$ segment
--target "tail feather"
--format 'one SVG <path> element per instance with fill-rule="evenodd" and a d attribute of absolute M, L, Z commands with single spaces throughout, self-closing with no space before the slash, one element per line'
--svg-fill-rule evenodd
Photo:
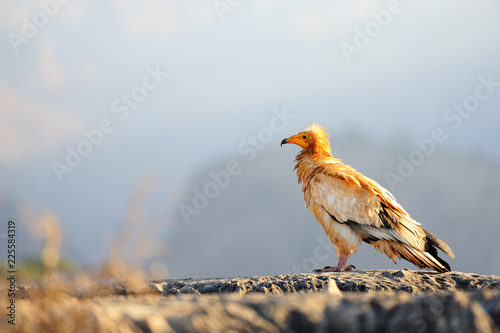
<path fill-rule="evenodd" d="M 429 247 L 435 246 L 440 249 L 445 253 L 452 258 L 456 258 L 454 254 L 448 245 L 443 241 L 439 239 L 432 233 L 424 229 L 424 231 L 426 235 L 427 245 L 431 245 Z M 431 249 L 426 248 L 427 252 Z M 437 252 L 436 255 L 437 257 Z"/>
<path fill-rule="evenodd" d="M 372 245 L 379 251 L 384 253 L 396 263 L 396 256 L 413 263 L 420 268 L 428 268 L 442 273 L 451 271 L 449 264 L 438 256 L 437 247 L 452 258 L 455 257 L 449 246 L 429 231 L 422 229 L 425 233 L 424 244 L 419 244 L 407 239 L 411 237 L 402 237 L 401 234 L 393 229 L 382 227 L 378 228 L 370 225 L 362 224 L 351 221 L 346 221 L 345 223 L 360 236 L 362 240 Z"/>
<path fill-rule="evenodd" d="M 397 251 L 398 251 L 402 258 L 414 264 L 420 268 L 431 269 L 443 273 L 451 271 L 449 264 L 438 256 L 437 251 L 435 247 L 431 245 L 429 246 L 429 250 L 425 252 L 421 251 L 401 243 L 395 243 L 393 245 Z"/>

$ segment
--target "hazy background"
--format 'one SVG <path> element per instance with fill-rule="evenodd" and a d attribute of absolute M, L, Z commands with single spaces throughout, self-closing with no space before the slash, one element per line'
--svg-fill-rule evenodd
<path fill-rule="evenodd" d="M 357 31 L 374 22 L 373 12 L 387 10 L 389 1 L 285 1 L 247 0 L 230 2 L 205 0 L 179 1 L 74 1 L 54 7 L 55 1 L 44 0 L 50 13 L 46 15 L 38 1 L 1 1 L 0 15 L 0 233 L 5 233 L 8 219 L 18 221 L 18 254 L 25 257 L 38 254 L 41 246 L 36 216 L 49 209 L 60 219 L 64 237 L 63 254 L 86 268 L 105 260 L 110 242 L 123 220 L 133 220 L 129 250 L 124 255 L 155 275 L 184 276 L 234 276 L 306 271 L 338 262 L 321 227 L 304 205 L 301 191 L 292 172 L 297 146 L 278 147 L 281 140 L 318 121 L 332 136 L 333 154 L 390 189 L 412 216 L 450 245 L 458 258 L 449 261 L 454 270 L 487 274 L 500 274 L 500 248 L 496 245 L 500 235 L 500 86 L 468 116 L 446 122 L 447 110 L 474 95 L 482 77 L 500 83 L 500 3 L 496 1 L 400 1 L 399 10 L 349 62 L 339 45 L 353 44 Z M 427 139 L 437 127 L 447 136 L 404 181 L 390 187 L 386 172 L 397 174 L 401 158 L 407 159 L 418 148 L 414 141 Z M 104 118 L 114 127 L 70 173 L 64 173 L 59 181 L 52 163 L 64 163 L 69 149 L 76 149 L 86 138 L 83 133 L 99 127 Z M 192 207 L 195 194 L 213 181 L 210 174 L 221 172 L 231 160 L 238 164 L 238 172 L 225 184 L 187 221 L 180 213 L 180 207 Z M 364 244 L 350 261 L 360 269 L 416 267 L 406 262 L 396 265 Z M 167 74 L 151 91 L 140 88 L 149 72 L 157 70 Z M 134 92 L 141 101 L 128 108 L 121 98 Z M 275 120 L 277 111 L 291 115 L 286 122 Z M 12 43 L 14 34 L 23 38 L 23 43 Z M 36 22 L 39 26 L 35 32 L 26 27 Z M 149 87 L 156 81 L 147 79 Z"/>

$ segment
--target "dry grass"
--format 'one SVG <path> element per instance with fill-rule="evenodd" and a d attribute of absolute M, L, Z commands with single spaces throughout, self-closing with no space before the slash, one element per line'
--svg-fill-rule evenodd
<path fill-rule="evenodd" d="M 104 332 L 133 331 L 133 325 L 96 315 L 95 300 L 102 296 L 157 294 L 146 282 L 149 276 L 138 268 L 142 261 L 151 253 L 151 248 L 143 247 L 148 236 L 157 229 L 161 217 L 156 217 L 149 222 L 143 214 L 145 204 L 153 189 L 152 180 L 141 184 L 131 197 L 127 210 L 112 241 L 108 258 L 102 267 L 91 273 L 80 272 L 71 276 L 61 275 L 58 268 L 60 260 L 62 237 L 59 219 L 53 214 L 47 211 L 32 224 L 40 229 L 32 231 L 43 238 L 44 244 L 40 256 L 43 274 L 41 279 L 28 281 L 33 286 L 17 286 L 15 298 L 9 297 L 7 288 L 0 289 L 0 306 L 4 309 L 8 306 L 11 299 L 15 299 L 16 309 L 15 327 L 8 323 L 4 313 L 0 322 L 0 332 L 67 332 L 100 331 Z M 131 261 L 138 265 L 130 265 Z"/>

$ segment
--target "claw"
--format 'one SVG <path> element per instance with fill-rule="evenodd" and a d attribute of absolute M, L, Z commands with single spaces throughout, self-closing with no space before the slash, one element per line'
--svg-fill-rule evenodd
<path fill-rule="evenodd" d="M 313 270 L 313 273 L 318 273 L 333 272 L 337 272 L 352 271 L 356 269 L 357 268 L 353 265 L 348 265 L 343 267 L 339 266 L 332 267 L 330 266 L 326 266 L 323 268 Z"/>

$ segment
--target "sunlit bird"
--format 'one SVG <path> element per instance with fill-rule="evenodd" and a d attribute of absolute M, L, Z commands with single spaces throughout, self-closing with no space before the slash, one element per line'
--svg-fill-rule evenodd
<path fill-rule="evenodd" d="M 346 265 L 350 254 L 357 251 L 361 241 L 371 244 L 379 251 L 384 253 L 395 262 L 402 258 L 421 268 L 432 269 L 439 272 L 450 272 L 450 265 L 438 256 L 437 247 L 454 259 L 454 254 L 447 244 L 425 229 L 407 213 L 390 192 L 374 181 L 332 156 L 327 133 L 316 123 L 304 131 L 283 140 L 280 145 L 291 143 L 299 146 L 303 149 L 295 158 L 298 181 L 302 186 L 306 205 L 323 227 L 327 235 L 336 248 L 339 259 L 338 265 L 333 267 L 327 266 L 313 272 L 340 272 L 354 269 L 353 265 Z"/>

